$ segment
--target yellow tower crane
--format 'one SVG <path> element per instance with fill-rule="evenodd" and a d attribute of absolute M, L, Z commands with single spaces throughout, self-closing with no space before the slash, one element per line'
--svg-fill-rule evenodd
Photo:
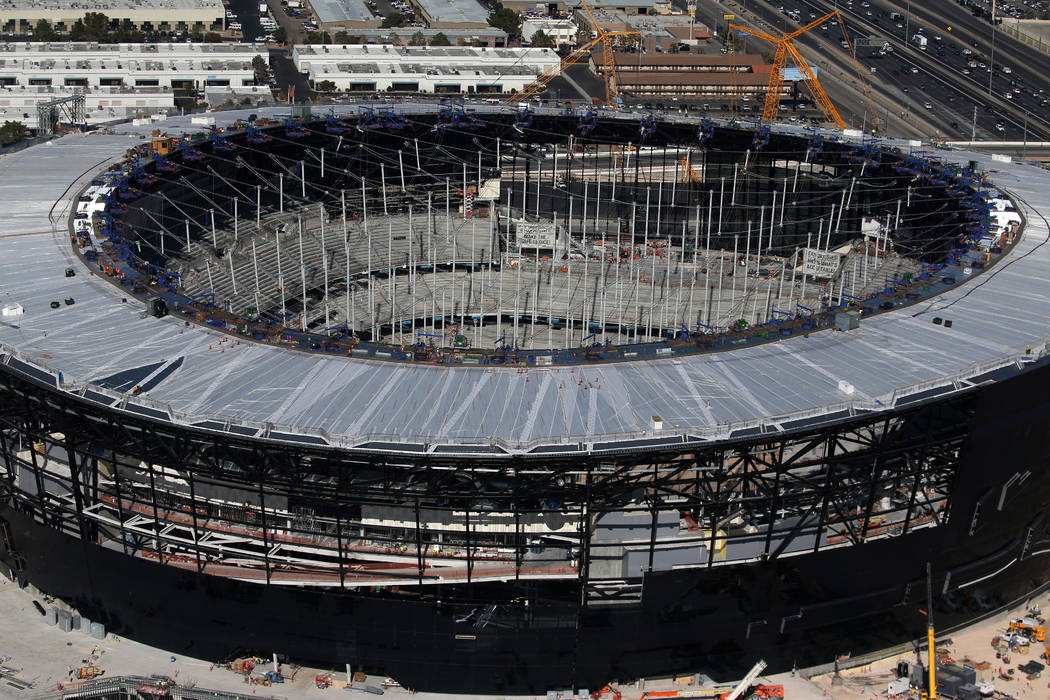
<path fill-rule="evenodd" d="M 881 132 L 882 126 L 868 86 L 845 28 L 844 19 L 837 9 L 830 13 L 778 38 L 756 29 L 729 23 L 729 29 L 767 41 L 775 46 L 774 59 L 763 110 L 763 121 L 775 122 L 778 116 L 784 80 L 783 70 L 790 58 L 800 72 L 815 101 L 822 111 L 827 121 L 841 128 L 846 126 L 841 117 L 817 79 L 815 73 L 794 45 L 793 40 L 799 36 L 833 19 L 837 20 L 849 51 L 850 57 L 874 120 L 875 127 Z"/>
<path fill-rule="evenodd" d="M 549 82 L 562 73 L 565 69 L 574 64 L 600 42 L 603 48 L 603 66 L 605 85 L 605 106 L 615 106 L 619 95 L 616 79 L 614 52 L 614 37 L 640 35 L 640 31 L 605 31 L 594 17 L 586 3 L 581 0 L 581 4 L 599 35 L 563 58 L 561 62 L 541 74 L 535 81 L 503 101 L 507 104 L 522 102 L 543 90 Z"/>

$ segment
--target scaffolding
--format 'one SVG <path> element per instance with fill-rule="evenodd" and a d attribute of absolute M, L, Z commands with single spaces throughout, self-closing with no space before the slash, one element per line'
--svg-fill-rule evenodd
<path fill-rule="evenodd" d="M 78 126 L 86 125 L 86 103 L 84 94 L 78 93 L 70 96 L 58 98 L 37 104 L 37 129 L 38 135 L 44 136 L 53 134 L 60 123 L 66 123 Z"/>

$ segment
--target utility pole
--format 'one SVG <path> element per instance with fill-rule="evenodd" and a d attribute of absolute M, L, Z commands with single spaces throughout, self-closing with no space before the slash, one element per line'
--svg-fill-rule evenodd
<path fill-rule="evenodd" d="M 1023 142 L 1022 159 L 1026 159 L 1027 144 L 1028 128 L 1028 120 L 1029 112 L 1026 108 L 1025 112 L 1024 133 Z"/>
<path fill-rule="evenodd" d="M 996 0 L 992 0 L 991 11 L 991 46 L 989 66 L 989 78 L 988 93 L 990 97 L 992 94 L 992 86 L 994 73 L 995 31 Z"/>
<path fill-rule="evenodd" d="M 976 127 L 977 110 L 977 106 L 975 103 L 973 110 L 973 114 L 971 134 L 971 142 L 975 141 Z"/>

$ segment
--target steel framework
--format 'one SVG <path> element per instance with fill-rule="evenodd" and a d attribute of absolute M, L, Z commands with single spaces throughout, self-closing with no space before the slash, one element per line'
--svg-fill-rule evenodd
<path fill-rule="evenodd" d="M 719 445 L 699 451 L 614 454 L 570 461 L 519 458 L 459 463 L 434 457 L 322 452 L 250 440 L 233 440 L 113 414 L 101 415 L 64 396 L 51 396 L 7 372 L 0 376 L 4 499 L 38 520 L 78 538 L 178 568 L 267 584 L 348 588 L 384 584 L 430 584 L 530 578 L 577 580 L 609 593 L 603 582 L 641 580 L 646 574 L 685 566 L 702 569 L 789 557 L 893 537 L 944 524 L 950 514 L 950 491 L 966 423 L 964 399 L 855 419 L 834 426 Z M 635 542 L 634 531 L 645 532 L 646 544 Z"/>
<path fill-rule="evenodd" d="M 85 96 L 81 93 L 77 93 L 70 96 L 58 98 L 37 104 L 38 135 L 49 135 L 54 133 L 56 127 L 61 123 L 65 122 L 79 127 L 86 123 L 86 107 Z"/>

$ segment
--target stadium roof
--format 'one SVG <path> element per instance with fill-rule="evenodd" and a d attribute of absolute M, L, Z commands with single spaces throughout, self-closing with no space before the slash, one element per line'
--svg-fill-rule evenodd
<path fill-rule="evenodd" d="M 724 352 L 587 366 L 532 367 L 443 366 L 308 354 L 251 342 L 233 342 L 215 329 L 145 316 L 141 303 L 121 303 L 126 293 L 77 266 L 66 229 L 70 200 L 98 169 L 121 159 L 135 136 L 147 134 L 159 125 L 119 125 L 113 134 L 75 134 L 0 157 L 5 172 L 19 174 L 0 181 L 5 256 L 0 259 L 0 304 L 21 303 L 26 313 L 17 323 L 0 323 L 0 340 L 8 365 L 104 404 L 181 423 L 293 441 L 348 446 L 379 442 L 418 452 L 451 443 L 522 452 L 553 444 L 567 451 L 640 440 L 713 440 L 864 411 L 878 412 L 915 396 L 962 389 L 991 371 L 1023 364 L 1028 346 L 1043 355 L 1048 334 L 1043 320 L 1050 312 L 1050 229 L 1040 212 L 1050 212 L 1050 173 L 1028 165 L 992 161 L 985 155 L 954 151 L 937 154 L 961 164 L 973 159 L 996 171 L 990 175 L 1027 217 L 1027 230 L 1013 250 L 972 284 L 960 284 L 926 302 L 866 318 L 859 329 L 845 333 L 827 330 Z M 91 382 L 117 374 L 162 377 L 144 398 L 126 396 Z M 162 127 L 169 134 L 195 130 L 188 118 L 168 120 Z M 214 114 L 220 127 L 249 115 L 244 110 Z M 936 316 L 955 321 L 951 329 L 931 322 Z M 402 110 L 434 109 L 434 105 L 398 105 Z M 849 397 L 838 388 L 843 380 L 856 389 Z M 69 279 L 62 271 L 73 264 L 81 273 Z M 67 299 L 76 303 L 51 308 L 51 302 Z M 664 428 L 654 429 L 652 417 L 661 417 Z M 356 115 L 356 105 L 335 108 Z M 271 117 L 280 110 L 250 110 Z"/>

